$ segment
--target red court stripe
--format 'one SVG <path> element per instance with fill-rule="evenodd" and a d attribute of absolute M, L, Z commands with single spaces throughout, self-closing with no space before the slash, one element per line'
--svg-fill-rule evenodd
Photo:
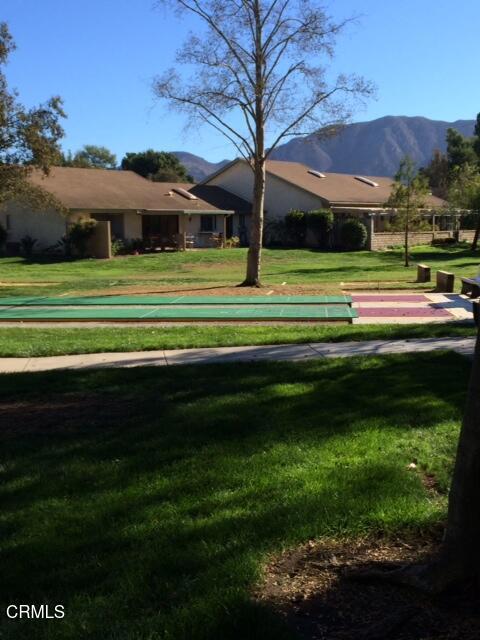
<path fill-rule="evenodd" d="M 415 308 L 382 307 L 378 308 L 357 308 L 360 317 L 446 317 L 451 315 L 446 309 L 429 307 Z"/>
<path fill-rule="evenodd" d="M 424 295 L 414 294 L 407 294 L 403 295 L 399 294 L 400 295 L 353 295 L 352 298 L 354 302 L 424 302 L 428 299 Z"/>

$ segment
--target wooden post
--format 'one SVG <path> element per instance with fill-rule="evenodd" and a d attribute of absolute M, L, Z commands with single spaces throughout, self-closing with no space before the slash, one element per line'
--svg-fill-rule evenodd
<path fill-rule="evenodd" d="M 225 248 L 226 234 L 227 230 L 227 226 L 226 221 L 227 217 L 224 213 L 223 218 L 223 230 L 222 239 L 221 248 Z"/>
<path fill-rule="evenodd" d="M 451 293 L 454 291 L 454 274 L 449 272 L 443 271 L 437 271 L 436 278 L 436 290 L 440 292 L 444 292 Z"/>
<path fill-rule="evenodd" d="M 431 281 L 431 270 L 429 266 L 424 264 L 418 264 L 417 267 L 417 282 L 422 283 Z"/>

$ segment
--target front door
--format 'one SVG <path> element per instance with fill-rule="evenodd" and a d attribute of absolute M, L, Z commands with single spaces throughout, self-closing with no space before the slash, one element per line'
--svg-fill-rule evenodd
<path fill-rule="evenodd" d="M 168 245 L 172 246 L 174 245 L 179 228 L 178 215 L 144 215 L 142 218 L 142 230 L 143 238 L 148 241 L 153 245 L 157 245 L 162 247 Z"/>

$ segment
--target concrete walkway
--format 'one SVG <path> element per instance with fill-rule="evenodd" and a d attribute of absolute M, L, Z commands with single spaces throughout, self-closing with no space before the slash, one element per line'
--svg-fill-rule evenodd
<path fill-rule="evenodd" d="M 168 350 L 116 353 L 106 353 L 28 358 L 0 358 L 0 373 L 33 372 L 68 369 L 113 368 L 124 368 L 144 366 L 161 366 L 185 364 L 195 364 L 264 361 L 299 361 L 324 358 L 348 357 L 362 355 L 375 355 L 425 352 L 439 350 L 452 350 L 465 356 L 473 355 L 475 338 L 428 338 L 424 339 L 328 343 L 314 343 L 308 344 L 206 348 L 180 350 Z"/>

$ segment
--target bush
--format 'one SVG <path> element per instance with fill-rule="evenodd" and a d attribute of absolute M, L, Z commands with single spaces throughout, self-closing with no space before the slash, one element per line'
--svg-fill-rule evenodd
<path fill-rule="evenodd" d="M 352 251 L 361 249 L 365 246 L 367 239 L 367 230 L 365 225 L 360 221 L 356 219 L 348 219 L 342 224 L 340 231 L 340 240 L 342 248 Z"/>
<path fill-rule="evenodd" d="M 320 209 L 311 211 L 307 215 L 307 227 L 312 231 L 315 236 L 316 240 L 320 247 L 324 248 L 328 247 L 329 237 L 333 227 L 334 216 L 330 209 Z"/>
<path fill-rule="evenodd" d="M 112 256 L 115 256 L 121 254 L 125 254 L 126 252 L 126 247 L 124 242 L 122 239 L 114 237 L 111 242 L 111 250 Z"/>
<path fill-rule="evenodd" d="M 30 236 L 31 235 L 25 235 L 20 241 L 22 249 L 23 252 L 25 256 L 30 257 L 32 256 L 34 246 L 37 242 L 38 241 Z"/>
<path fill-rule="evenodd" d="M 71 225 L 68 230 L 66 238 L 66 244 L 73 249 L 73 252 L 82 258 L 86 256 L 87 244 L 88 241 L 92 236 L 95 230 L 97 223 L 95 219 L 82 219 L 82 218 Z"/>
<path fill-rule="evenodd" d="M 225 241 L 225 248 L 234 248 L 239 246 L 240 244 L 240 238 L 237 236 L 232 236 L 231 238 L 227 238 Z"/>
<path fill-rule="evenodd" d="M 306 216 L 304 212 L 299 210 L 290 210 L 285 217 L 285 223 L 287 235 L 290 244 L 297 246 L 303 246 L 305 241 L 306 233 Z"/>
<path fill-rule="evenodd" d="M 286 246 L 288 244 L 287 237 L 287 231 L 285 221 L 286 220 L 278 219 L 267 220 L 265 224 L 263 238 L 263 242 L 265 246 L 278 247 Z"/>

